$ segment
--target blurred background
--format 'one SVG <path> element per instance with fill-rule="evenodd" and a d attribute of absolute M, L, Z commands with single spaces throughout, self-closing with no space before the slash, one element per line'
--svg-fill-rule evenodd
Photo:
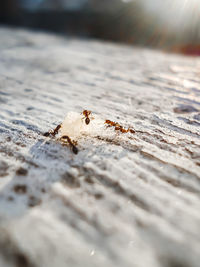
<path fill-rule="evenodd" d="M 54 32 L 61 34 L 85 37 L 91 37 L 100 39 L 126 43 L 136 45 L 152 47 L 158 48 L 174 52 L 178 52 L 190 55 L 200 55 L 200 26 L 200 4 L 199 0 L 1 0 L 0 17 L 0 24 L 5 25 L 43 30 Z"/>

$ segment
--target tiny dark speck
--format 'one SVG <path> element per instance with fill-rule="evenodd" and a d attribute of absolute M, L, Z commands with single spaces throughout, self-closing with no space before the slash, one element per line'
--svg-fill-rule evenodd
<path fill-rule="evenodd" d="M 101 193 L 96 193 L 95 196 L 96 199 L 102 199 L 103 198 L 103 194 Z"/>
<path fill-rule="evenodd" d="M 94 181 L 91 179 L 93 178 L 87 177 L 85 178 L 85 182 L 86 182 L 90 184 L 94 184 Z"/>
<path fill-rule="evenodd" d="M 196 120 L 200 121 L 200 113 L 196 114 L 193 118 Z"/>
<path fill-rule="evenodd" d="M 27 175 L 28 171 L 27 169 L 20 167 L 16 172 L 17 175 L 22 175 L 23 176 Z"/>
<path fill-rule="evenodd" d="M 174 108 L 173 111 L 176 113 L 188 113 L 197 112 L 198 110 L 192 106 L 188 105 L 181 105 L 179 106 Z"/>
<path fill-rule="evenodd" d="M 18 184 L 19 185 L 15 185 L 13 189 L 14 189 L 14 191 L 18 194 L 25 194 L 27 191 L 27 186 L 26 185 L 22 185 Z"/>
<path fill-rule="evenodd" d="M 7 142 L 10 142 L 11 141 L 11 137 L 9 135 L 6 139 Z"/>
<path fill-rule="evenodd" d="M 35 108 L 31 107 L 27 107 L 27 110 L 33 110 Z"/>
<path fill-rule="evenodd" d="M 34 207 L 40 204 L 41 204 L 41 200 L 38 198 L 34 196 L 30 196 L 29 199 L 28 203 L 29 207 Z"/>
<path fill-rule="evenodd" d="M 76 188 L 80 187 L 80 181 L 75 177 L 67 173 L 64 173 L 62 177 L 62 179 L 63 183 L 67 185 L 72 188 Z"/>

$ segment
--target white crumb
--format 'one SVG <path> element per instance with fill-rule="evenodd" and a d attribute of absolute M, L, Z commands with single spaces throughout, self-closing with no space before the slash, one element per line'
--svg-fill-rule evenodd
<path fill-rule="evenodd" d="M 87 125 L 85 122 L 85 118 L 82 113 L 72 112 L 68 112 L 61 126 L 60 133 L 60 137 L 67 135 L 68 136 L 74 140 L 80 139 L 82 137 L 86 135 L 95 136 L 101 135 L 105 130 L 106 126 L 105 125 L 105 120 L 96 115 L 91 114 L 90 121 L 91 122 Z"/>

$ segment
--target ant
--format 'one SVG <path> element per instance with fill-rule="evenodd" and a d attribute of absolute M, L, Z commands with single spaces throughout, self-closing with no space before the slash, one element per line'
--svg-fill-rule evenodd
<path fill-rule="evenodd" d="M 61 141 L 66 140 L 67 140 L 67 141 L 72 149 L 73 153 L 76 154 L 78 153 L 78 148 L 76 147 L 77 143 L 76 141 L 73 141 L 69 138 L 71 137 L 66 136 L 62 136 L 60 139 Z M 54 137 L 58 134 L 58 132 L 62 125 L 60 124 L 53 130 L 48 131 L 50 132 L 45 132 L 43 135 L 46 137 L 50 136 L 50 135 Z"/>
<path fill-rule="evenodd" d="M 133 134 L 136 132 L 134 130 L 129 128 L 127 129 L 123 128 L 119 123 L 108 120 L 105 120 L 105 124 L 108 124 L 107 127 L 111 127 L 111 126 L 115 127 L 116 132 L 117 131 L 121 131 L 121 133 L 125 133 L 129 132 Z"/>
<path fill-rule="evenodd" d="M 61 136 L 60 139 L 63 145 L 64 145 L 68 144 L 73 152 L 74 154 L 78 154 L 77 142 L 73 140 L 70 139 L 70 137 L 61 131 L 61 134 L 65 134 Z M 118 123 L 110 120 L 105 120 L 104 124 L 107 124 L 107 127 L 114 127 L 115 131 L 119 131 L 122 133 L 127 133 L 129 132 L 133 134 L 135 133 L 135 130 L 130 128 L 126 129 Z M 71 124 L 66 122 L 66 125 L 64 124 L 65 122 L 58 125 L 57 125 L 55 129 L 44 133 L 44 136 L 47 137 L 51 136 L 55 137 L 59 132 L 60 128 L 63 126 L 70 127 Z M 88 110 L 83 110 L 83 112 L 81 114 L 85 117 L 81 118 L 85 120 L 85 124 L 87 125 L 90 123 L 91 119 L 95 119 L 92 117 L 90 117 L 90 116 L 92 112 Z M 72 128 L 76 126 L 72 124 Z"/>
<path fill-rule="evenodd" d="M 90 115 L 91 115 L 91 111 L 87 110 L 85 110 L 80 114 L 83 114 L 85 118 L 85 122 L 87 126 L 90 122 L 89 114 Z"/>
<path fill-rule="evenodd" d="M 54 138 L 56 134 L 57 135 L 60 128 L 61 128 L 61 124 L 59 124 L 54 130 L 50 130 L 50 131 L 44 133 L 43 135 L 46 137 L 50 136 L 51 134 Z"/>
<path fill-rule="evenodd" d="M 74 154 L 78 154 L 78 148 L 76 147 L 77 143 L 76 141 L 72 141 L 69 136 L 65 135 L 67 136 L 63 136 L 59 139 L 63 140 L 64 139 L 65 141 L 66 139 L 69 144 Z"/>

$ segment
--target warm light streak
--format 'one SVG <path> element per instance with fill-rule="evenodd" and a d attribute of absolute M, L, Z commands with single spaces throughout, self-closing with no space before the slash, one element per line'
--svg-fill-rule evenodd
<path fill-rule="evenodd" d="M 160 22 L 172 30 L 177 31 L 177 30 L 184 31 L 190 28 L 194 28 L 200 20 L 200 4 L 199 0 L 146 0 L 141 1 L 141 2 L 146 11 L 156 16 Z"/>

